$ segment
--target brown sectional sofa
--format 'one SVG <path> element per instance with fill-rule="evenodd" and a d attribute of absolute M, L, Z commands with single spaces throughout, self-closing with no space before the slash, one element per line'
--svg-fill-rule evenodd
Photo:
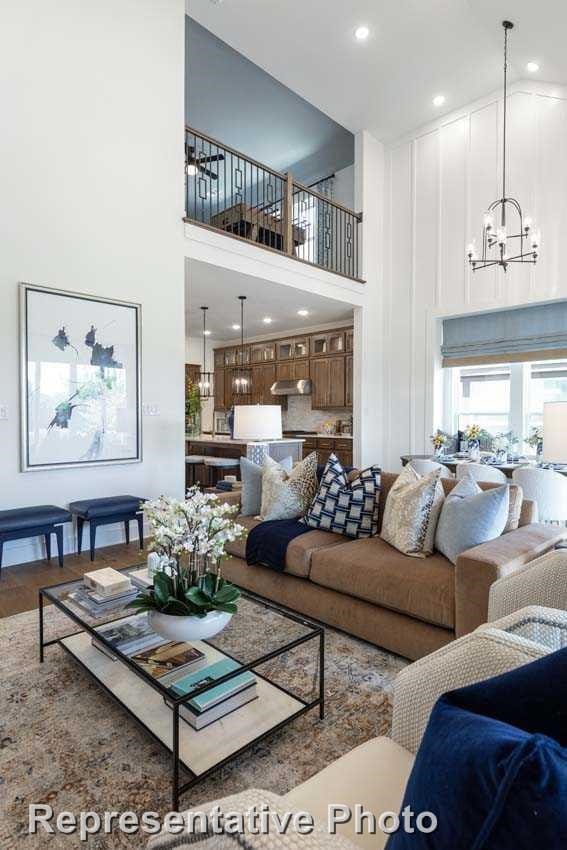
<path fill-rule="evenodd" d="M 519 528 L 463 553 L 455 566 L 438 552 L 423 560 L 405 556 L 378 537 L 354 540 L 329 532 L 313 530 L 293 540 L 288 546 L 285 571 L 277 572 L 264 566 L 247 566 L 245 559 L 245 541 L 238 541 L 229 547 L 230 557 L 224 565 L 224 576 L 243 588 L 411 659 L 417 659 L 475 628 L 486 620 L 489 589 L 492 582 L 546 552 L 567 535 L 565 528 L 537 524 L 537 505 L 523 499 Z M 398 475 L 383 472 L 379 517 L 380 528 L 385 498 Z M 238 521 L 250 528 L 260 522 L 252 517 L 240 517 Z M 441 479 L 448 493 L 457 482 L 451 479 Z M 480 483 L 484 490 L 498 485 L 490 483 Z"/>

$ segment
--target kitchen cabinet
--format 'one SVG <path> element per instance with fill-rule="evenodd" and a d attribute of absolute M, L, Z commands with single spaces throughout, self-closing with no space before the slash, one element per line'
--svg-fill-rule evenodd
<path fill-rule="evenodd" d="M 256 365 L 252 367 L 252 403 L 257 404 L 285 404 L 285 397 L 279 396 L 272 396 L 271 389 L 276 380 L 276 364 L 266 364 Z"/>
<path fill-rule="evenodd" d="M 345 347 L 345 333 L 342 331 L 336 331 L 313 335 L 311 338 L 311 347 L 310 352 L 313 357 L 344 353 Z"/>
<path fill-rule="evenodd" d="M 317 463 L 324 466 L 327 462 L 331 453 L 335 453 L 338 457 L 343 466 L 352 466 L 353 453 L 352 450 L 352 439 L 342 439 L 338 437 L 320 437 L 312 438 L 310 437 L 305 439 L 303 446 L 303 457 L 305 458 L 314 451 L 317 453 Z"/>
<path fill-rule="evenodd" d="M 215 368 L 214 379 L 214 405 L 215 409 L 220 411 L 227 410 L 225 388 L 225 370 L 223 369 Z"/>
<path fill-rule="evenodd" d="M 345 352 L 353 352 L 353 344 L 354 330 L 350 329 L 345 332 Z"/>
<path fill-rule="evenodd" d="M 311 376 L 313 384 L 312 393 L 312 408 L 321 410 L 328 409 L 337 409 L 344 408 L 346 403 L 345 394 L 345 358 L 340 356 L 315 359 L 311 362 Z"/>
<path fill-rule="evenodd" d="M 250 363 L 255 364 L 274 361 L 276 357 L 276 345 L 272 342 L 268 342 L 266 343 L 259 343 L 255 344 L 250 347 Z"/>
<path fill-rule="evenodd" d="M 345 406 L 352 409 L 353 401 L 353 355 L 352 354 L 345 356 Z"/>
<path fill-rule="evenodd" d="M 308 379 L 310 375 L 309 360 L 298 360 L 296 361 L 280 362 L 276 364 L 276 379 L 279 381 L 295 381 Z"/>
<path fill-rule="evenodd" d="M 214 366 L 215 370 L 224 368 L 225 362 L 225 349 L 215 349 L 214 352 Z"/>
<path fill-rule="evenodd" d="M 276 345 L 276 356 L 278 361 L 285 361 L 309 357 L 309 339 L 306 335 L 305 337 L 297 337 L 284 340 L 278 341 Z"/>

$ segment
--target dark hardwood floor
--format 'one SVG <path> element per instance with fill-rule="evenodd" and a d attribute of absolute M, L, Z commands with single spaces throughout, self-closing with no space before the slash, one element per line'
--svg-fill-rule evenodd
<path fill-rule="evenodd" d="M 64 557 L 64 567 L 60 568 L 55 556 L 51 561 L 41 560 L 19 565 L 2 567 L 0 575 L 0 619 L 25 611 L 36 609 L 38 605 L 38 589 L 45 586 L 57 584 L 66 581 L 72 581 L 82 577 L 85 572 L 107 566 L 119 568 L 129 566 L 146 560 L 147 550 L 140 550 L 138 541 L 127 544 L 120 544 L 103 548 L 97 550 L 95 561 L 91 562 L 88 552 L 80 555 L 69 554 Z"/>

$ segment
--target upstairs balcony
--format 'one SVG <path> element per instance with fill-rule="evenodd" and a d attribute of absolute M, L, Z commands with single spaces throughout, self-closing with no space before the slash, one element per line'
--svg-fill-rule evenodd
<path fill-rule="evenodd" d="M 248 241 L 267 250 L 282 253 L 298 261 L 310 264 L 363 283 L 360 274 L 361 225 L 363 213 L 356 213 L 330 198 L 296 181 L 291 173 L 279 172 L 190 127 L 186 127 L 185 134 L 185 222 L 222 232 L 232 238 Z"/>

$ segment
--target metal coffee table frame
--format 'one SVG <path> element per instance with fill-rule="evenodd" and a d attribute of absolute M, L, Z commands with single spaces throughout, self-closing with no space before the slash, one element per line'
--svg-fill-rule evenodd
<path fill-rule="evenodd" d="M 172 811 L 179 811 L 179 798 L 202 780 L 263 740 L 314 708 L 319 707 L 319 717 L 323 721 L 325 710 L 324 679 L 325 647 L 324 630 L 322 626 L 272 603 L 248 591 L 242 591 L 243 597 L 283 617 L 309 629 L 308 633 L 298 637 L 264 654 L 248 663 L 242 664 L 234 671 L 215 681 L 215 687 L 245 672 L 254 670 L 255 675 L 266 680 L 272 686 L 301 703 L 301 707 L 291 715 L 256 737 L 202 773 L 196 774 L 181 760 L 179 752 L 179 736 L 180 722 L 184 722 L 180 716 L 180 706 L 211 688 L 208 684 L 183 697 L 176 698 L 162 685 L 127 656 L 119 652 L 91 625 L 57 596 L 56 591 L 63 586 L 82 585 L 81 579 L 76 582 L 64 582 L 39 589 L 39 661 L 43 664 L 45 648 L 54 645 L 60 645 L 89 675 L 118 704 L 155 740 L 171 754 Z M 65 645 L 63 641 L 85 631 L 107 647 L 117 659 L 167 700 L 172 709 L 172 748 L 168 746 L 83 663 Z M 318 696 L 311 700 L 307 700 L 257 672 L 255 668 L 284 654 L 307 642 L 318 639 Z M 44 637 L 44 599 L 52 603 L 80 628 L 74 632 L 46 641 Z M 135 611 L 129 608 L 122 616 L 103 619 L 96 626 L 103 625 L 108 622 L 117 622 L 133 615 Z M 182 784 L 181 779 L 182 770 L 190 775 L 190 779 Z M 235 657 L 225 650 L 217 650 L 229 657 Z"/>

